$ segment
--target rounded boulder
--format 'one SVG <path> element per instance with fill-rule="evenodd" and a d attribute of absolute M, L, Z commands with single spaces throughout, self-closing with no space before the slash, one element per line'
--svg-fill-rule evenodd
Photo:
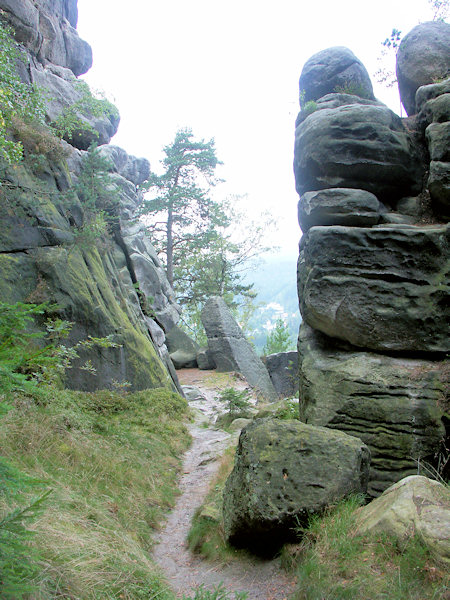
<path fill-rule="evenodd" d="M 301 104 L 318 99 L 330 93 L 339 92 L 360 96 L 366 98 L 374 99 L 372 84 L 368 72 L 360 60 L 346 47 L 337 46 L 323 50 L 312 56 L 305 64 L 301 74 L 299 83 Z"/>
<path fill-rule="evenodd" d="M 400 44 L 397 55 L 397 64 L 396 68 L 399 90 L 402 103 L 408 115 L 416 114 L 416 102 L 415 95 L 419 87 L 433 83 L 447 76 L 450 71 L 450 25 L 440 21 L 433 21 L 420 24 L 412 29 L 405 37 Z"/>

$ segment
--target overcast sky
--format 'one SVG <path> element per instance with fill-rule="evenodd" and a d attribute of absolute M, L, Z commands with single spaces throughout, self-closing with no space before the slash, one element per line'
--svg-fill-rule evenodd
<path fill-rule="evenodd" d="M 253 218 L 266 209 L 279 219 L 279 229 L 269 232 L 270 242 L 295 255 L 301 232 L 297 223 L 297 198 L 292 170 L 294 123 L 298 110 L 298 79 L 303 65 L 311 55 L 327 47 L 341 45 L 349 47 L 364 64 L 372 78 L 376 96 L 398 112 L 399 108 L 398 94 L 376 84 L 372 75 L 377 69 L 382 42 L 395 26 L 405 34 L 419 22 L 429 20 L 432 15 L 428 0 L 309 0 L 225 0 L 78 0 L 80 36 L 92 45 L 95 65 L 85 77 L 93 88 L 101 89 L 116 103 L 121 115 L 119 132 L 111 142 L 123 147 L 131 154 L 148 157 L 154 170 L 158 171 L 162 147 L 171 142 L 178 127 L 191 127 L 195 135 L 206 139 L 215 138 L 218 157 L 224 162 L 219 175 L 227 181 L 217 192 L 221 194 L 248 194 L 245 207 Z"/>

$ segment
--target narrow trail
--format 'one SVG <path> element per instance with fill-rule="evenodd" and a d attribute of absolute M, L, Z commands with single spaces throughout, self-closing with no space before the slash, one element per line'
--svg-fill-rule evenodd
<path fill-rule="evenodd" d="M 199 411 L 195 423 L 189 427 L 194 442 L 184 457 L 183 472 L 179 484 L 181 493 L 174 508 L 169 515 L 164 527 L 157 537 L 153 557 L 164 572 L 171 586 L 179 597 L 192 594 L 193 590 L 201 584 L 210 589 L 222 582 L 228 592 L 247 592 L 247 600 L 279 600 L 288 599 L 294 588 L 294 581 L 281 570 L 278 560 L 261 560 L 256 558 L 237 561 L 224 565 L 208 562 L 190 552 L 186 546 L 186 539 L 194 513 L 207 494 L 210 483 L 218 468 L 218 459 L 231 441 L 231 435 L 221 430 L 214 429 L 212 424 L 218 412 L 223 412 L 223 408 L 215 398 L 218 392 L 211 384 L 211 372 L 189 369 L 178 372 L 181 385 L 192 385 L 200 390 L 204 398 L 190 402 L 190 406 Z M 206 420 L 210 423 L 207 429 L 199 425 Z M 244 388 L 245 382 L 239 382 L 234 386 Z"/>

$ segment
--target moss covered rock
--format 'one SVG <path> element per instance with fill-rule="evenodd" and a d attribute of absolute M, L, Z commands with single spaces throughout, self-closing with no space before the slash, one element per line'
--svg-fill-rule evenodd
<path fill-rule="evenodd" d="M 239 439 L 234 468 L 226 483 L 223 509 L 225 536 L 230 543 L 238 547 L 247 547 L 259 554 L 271 554 L 284 542 L 295 539 L 295 528 L 306 521 L 309 515 L 322 511 L 329 504 L 353 492 L 366 492 L 371 451 L 360 440 L 344 433 L 293 421 L 283 421 L 268 418 L 255 421 L 243 429 Z"/>

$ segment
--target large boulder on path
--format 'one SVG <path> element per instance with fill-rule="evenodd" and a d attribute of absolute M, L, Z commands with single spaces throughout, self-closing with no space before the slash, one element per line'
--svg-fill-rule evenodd
<path fill-rule="evenodd" d="M 371 101 L 349 103 L 344 95 L 338 94 L 333 103 L 333 96 L 326 97 L 327 102 L 318 103 L 317 110 L 303 120 L 299 118 L 295 133 L 294 168 L 297 192 L 301 195 L 306 192 L 331 188 L 353 188 L 373 193 L 381 201 L 391 203 L 404 196 L 413 195 L 421 191 L 424 169 L 414 138 L 406 129 L 400 118 L 387 107 Z"/>
<path fill-rule="evenodd" d="M 419 537 L 437 559 L 450 565 L 450 492 L 448 488 L 437 481 L 422 476 L 414 475 L 401 480 L 389 488 L 379 497 L 366 506 L 358 509 L 357 530 L 359 534 L 370 533 L 383 533 L 397 538 L 401 545 L 406 544 L 409 538 L 415 535 Z"/>
<path fill-rule="evenodd" d="M 396 69 L 401 101 L 408 115 L 416 114 L 416 92 L 419 87 L 433 83 L 437 80 L 448 76 L 450 72 L 450 25 L 441 21 L 434 21 L 420 24 L 413 28 L 403 39 L 400 44 L 397 55 L 397 64 Z"/>
<path fill-rule="evenodd" d="M 314 101 L 330 93 L 342 91 L 366 98 L 374 99 L 372 84 L 368 73 L 361 61 L 347 47 L 337 46 L 323 50 L 315 54 L 305 63 L 299 80 L 300 98 L 302 106 L 309 101 Z"/>
<path fill-rule="evenodd" d="M 404 225 L 364 228 L 332 226 L 328 227 L 314 227 L 302 238 L 298 269 L 300 307 L 303 318 L 309 325 L 331 337 L 338 338 L 359 347 L 379 351 L 434 352 L 446 353 L 450 350 L 449 277 L 449 252 L 450 226 L 442 225 L 416 226 Z"/>
<path fill-rule="evenodd" d="M 312 426 L 296 421 L 282 421 L 275 419 L 258 419 L 243 429 L 239 439 L 234 468 L 225 485 L 223 513 L 226 539 L 234 546 L 249 548 L 260 555 L 270 555 L 283 543 L 296 538 L 296 527 L 305 523 L 309 515 L 320 512 L 328 505 L 353 492 L 366 492 L 370 451 L 359 439 L 340 432 Z"/>
<path fill-rule="evenodd" d="M 298 218 L 300 226 L 304 233 L 314 226 L 340 225 L 358 227 L 369 227 L 378 223 L 381 215 L 386 210 L 378 200 L 375 195 L 367 191 L 349 188 L 332 188 L 311 192 L 307 192 L 302 195 L 298 204 Z"/>
<path fill-rule="evenodd" d="M 171 360 L 173 361 L 175 368 L 179 369 L 184 368 L 197 368 L 197 353 L 200 347 L 197 343 L 193 340 L 182 330 L 178 326 L 173 326 L 166 335 L 166 341 Z"/>
<path fill-rule="evenodd" d="M 269 373 L 269 375 L 277 393 L 285 398 L 294 396 L 298 389 L 298 356 L 296 351 L 290 351 L 271 354 L 263 357 L 263 361 Z"/>
<path fill-rule="evenodd" d="M 250 344 L 246 339 L 241 329 L 235 320 L 223 299 L 217 296 L 209 299 L 202 309 L 201 318 L 207 337 L 209 351 L 218 371 L 225 372 L 237 371 L 243 375 L 251 387 L 265 399 L 273 401 L 278 398 L 266 368 Z"/>
<path fill-rule="evenodd" d="M 450 368 L 450 361 L 425 360 L 417 358 L 396 357 L 370 352 L 362 352 L 358 349 L 344 346 L 314 330 L 303 322 L 300 328 L 299 345 L 300 401 L 299 411 L 301 420 L 309 424 L 337 429 L 359 438 L 369 446 L 372 456 L 368 492 L 372 496 L 377 496 L 393 483 L 402 478 L 417 472 L 417 462 L 427 462 L 437 466 L 436 458 L 445 442 L 446 432 L 443 420 L 450 418 L 448 402 L 446 407 L 446 390 Z"/>

